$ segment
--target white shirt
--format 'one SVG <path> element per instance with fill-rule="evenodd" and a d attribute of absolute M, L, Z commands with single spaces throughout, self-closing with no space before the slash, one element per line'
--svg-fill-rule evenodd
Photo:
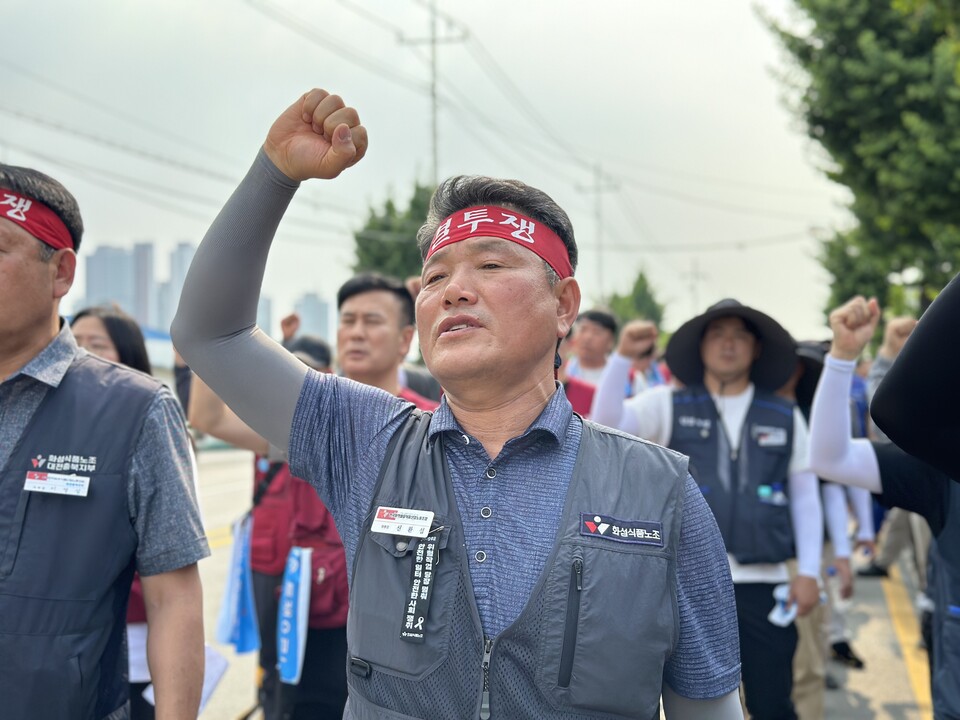
<path fill-rule="evenodd" d="M 620 429 L 664 446 L 669 446 L 673 424 L 673 389 L 667 386 L 655 387 L 624 401 L 617 402 L 615 390 L 622 387 L 630 367 L 629 359 L 615 353 L 609 360 L 603 377 L 598 385 L 591 414 L 596 422 L 612 424 Z M 823 534 L 823 513 L 819 492 L 819 483 L 809 466 L 809 437 L 806 423 L 798 409 L 794 408 L 793 445 L 789 469 L 788 484 L 799 574 L 819 578 Z M 713 396 L 729 442 L 735 449 L 739 447 L 744 422 L 754 395 L 754 387 L 751 383 L 744 392 L 737 395 Z M 741 565 L 728 553 L 733 583 L 781 583 L 789 580 L 786 563 Z"/>

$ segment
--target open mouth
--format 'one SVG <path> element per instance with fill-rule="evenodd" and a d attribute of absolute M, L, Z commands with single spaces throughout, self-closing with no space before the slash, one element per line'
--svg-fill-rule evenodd
<path fill-rule="evenodd" d="M 441 322 L 438 328 L 438 336 L 446 336 L 460 334 L 479 328 L 480 326 L 479 322 L 474 318 L 466 316 L 459 316 L 445 319 Z"/>

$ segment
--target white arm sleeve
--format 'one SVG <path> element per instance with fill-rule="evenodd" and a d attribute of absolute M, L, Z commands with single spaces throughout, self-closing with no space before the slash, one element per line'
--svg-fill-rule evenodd
<path fill-rule="evenodd" d="M 869 491 L 862 487 L 846 487 L 847 492 L 858 526 L 857 541 L 875 541 L 875 536 L 872 497 Z"/>
<path fill-rule="evenodd" d="M 595 422 L 633 434 L 637 433 L 636 416 L 628 407 L 624 399 L 624 388 L 628 382 L 631 363 L 630 359 L 614 352 L 608 359 L 595 392 L 590 414 L 591 419 Z"/>
<path fill-rule="evenodd" d="M 847 507 L 845 487 L 834 483 L 826 482 L 821 484 L 821 492 L 828 535 L 833 546 L 834 555 L 839 558 L 850 558 L 851 550 L 847 529 L 849 516 Z"/>
<path fill-rule="evenodd" d="M 811 411 L 810 444 L 810 462 L 812 470 L 821 477 L 838 483 L 858 486 L 875 493 L 881 493 L 880 472 L 875 452 L 868 440 L 851 438 L 850 406 L 848 399 L 851 380 L 855 365 L 854 361 L 842 361 L 827 355 L 815 395 Z"/>
<path fill-rule="evenodd" d="M 824 519 L 819 493 L 819 480 L 811 471 L 793 472 L 789 475 L 790 507 L 796 550 L 798 574 L 819 579 L 821 561 Z"/>
<path fill-rule="evenodd" d="M 743 713 L 737 689 L 722 697 L 708 700 L 696 700 L 683 697 L 671 690 L 668 685 L 664 684 L 662 694 L 664 714 L 667 720 L 743 720 Z"/>

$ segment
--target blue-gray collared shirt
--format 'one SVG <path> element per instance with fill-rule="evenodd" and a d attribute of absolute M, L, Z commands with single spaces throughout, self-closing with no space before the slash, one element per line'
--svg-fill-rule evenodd
<path fill-rule="evenodd" d="M 195 464 L 182 410 L 172 393 L 165 387 L 159 390 L 150 405 L 131 460 L 128 489 L 128 506 L 130 521 L 138 537 L 137 570 L 145 576 L 171 571 L 194 563 L 210 554 L 198 510 L 194 473 Z M 6 465 L 26 427 L 48 392 L 55 392 L 77 356 L 87 352 L 78 347 L 68 325 L 64 322 L 60 332 L 44 349 L 0 384 L 0 469 Z"/>
<path fill-rule="evenodd" d="M 520 616 L 553 546 L 580 443 L 582 424 L 560 388 L 524 434 L 507 442 L 497 457 L 490 459 L 482 445 L 464 432 L 444 400 L 434 414 L 429 433 L 447 433 L 446 456 L 463 526 L 473 587 L 485 636 L 496 636 Z M 291 428 L 289 455 L 292 473 L 313 483 L 336 518 L 351 568 L 389 441 L 413 407 L 381 390 L 311 371 L 306 377 Z M 726 695 L 738 687 L 740 665 L 735 613 L 718 613 L 714 601 L 721 587 L 732 595 L 727 560 L 715 521 L 694 481 L 687 477 L 678 560 L 679 643 L 665 670 L 665 679 L 677 694 L 698 700 Z"/>

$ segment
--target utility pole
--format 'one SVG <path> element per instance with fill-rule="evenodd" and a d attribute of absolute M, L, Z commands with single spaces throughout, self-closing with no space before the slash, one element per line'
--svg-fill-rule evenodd
<path fill-rule="evenodd" d="M 430 0 L 429 4 L 430 18 L 430 36 L 426 38 L 407 38 L 401 35 L 399 39 L 400 43 L 414 46 L 428 43 L 430 47 L 430 59 L 431 79 L 430 83 L 431 113 L 432 182 L 435 187 L 439 180 L 439 165 L 438 148 L 439 144 L 437 82 L 438 76 L 437 47 L 438 43 L 447 43 L 462 42 L 466 40 L 468 35 L 466 30 L 461 30 L 461 34 L 439 37 L 437 32 L 438 14 L 435 0 Z M 452 24 L 448 17 L 448 23 Z"/>
<path fill-rule="evenodd" d="M 431 93 L 432 169 L 432 183 L 435 187 L 438 183 L 438 118 L 437 95 L 437 23 L 436 0 L 430 0 L 430 50 L 431 80 L 430 89 Z"/>
<path fill-rule="evenodd" d="M 708 276 L 700 271 L 699 260 L 696 256 L 691 259 L 691 270 L 684 274 L 689 280 L 689 291 L 693 306 L 693 315 L 696 316 L 702 311 L 700 304 L 699 291 L 700 281 L 708 279 Z"/>
<path fill-rule="evenodd" d="M 578 185 L 577 190 L 594 193 L 594 202 L 595 238 L 598 273 L 597 271 L 597 279 L 600 297 L 605 299 L 608 295 L 606 292 L 604 274 L 603 241 L 604 230 L 602 197 L 603 193 L 617 190 L 620 186 L 611 179 L 605 177 L 600 164 L 594 165 L 594 180 L 593 185 L 585 186 Z"/>

